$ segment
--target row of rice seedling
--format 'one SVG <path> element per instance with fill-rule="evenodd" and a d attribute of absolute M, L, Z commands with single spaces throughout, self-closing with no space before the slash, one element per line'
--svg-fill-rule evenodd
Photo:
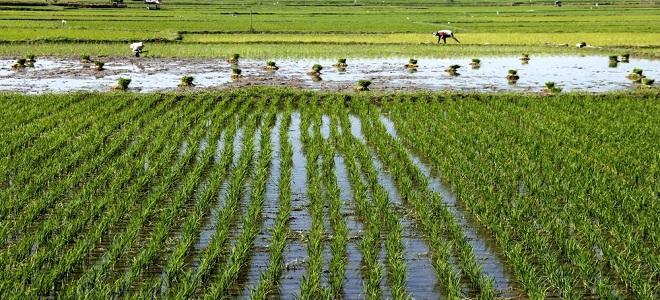
<path fill-rule="evenodd" d="M 171 137 L 173 142 L 164 152 L 166 159 L 159 164 L 148 167 L 154 169 L 155 177 L 159 175 L 163 177 L 159 183 L 154 177 L 149 183 L 150 187 L 144 190 L 151 190 L 151 192 L 139 206 L 131 210 L 126 222 L 126 227 L 118 230 L 112 237 L 111 242 L 101 257 L 92 258 L 91 266 L 83 270 L 80 275 L 72 279 L 65 289 L 65 294 L 71 297 L 83 294 L 88 294 L 90 289 L 94 289 L 97 284 L 105 282 L 110 275 L 116 268 L 122 255 L 136 240 L 145 223 L 150 218 L 156 213 L 155 207 L 159 198 L 167 193 L 170 185 L 182 175 L 174 168 L 182 168 L 189 161 L 185 158 L 177 160 L 176 153 L 178 149 L 174 146 L 180 144 L 185 138 L 186 130 L 181 130 Z M 203 118 L 199 112 L 187 113 L 195 118 Z M 189 148 L 190 152 L 187 156 L 192 156 L 195 150 Z M 186 122 L 172 122 L 176 124 L 186 124 Z"/>
<path fill-rule="evenodd" d="M 351 134 L 349 117 L 344 114 L 340 114 L 340 122 L 342 130 L 341 134 L 335 137 L 335 143 L 344 158 L 354 198 L 355 211 L 363 225 L 363 230 L 359 244 L 359 248 L 363 263 L 362 270 L 363 271 L 364 295 L 370 298 L 377 299 L 382 298 L 381 282 L 383 278 L 384 268 L 383 264 L 379 260 L 379 251 L 381 246 L 380 239 L 380 232 L 379 215 L 376 210 L 375 205 L 370 201 L 368 186 L 364 181 L 360 166 L 356 160 L 354 144 L 357 142 Z"/>
<path fill-rule="evenodd" d="M 54 287 L 55 280 L 65 273 L 72 271 L 73 267 L 98 240 L 110 224 L 114 223 L 131 203 L 127 201 L 117 201 L 118 196 L 117 191 L 128 184 L 135 175 L 144 170 L 142 166 L 149 157 L 140 158 L 134 157 L 136 152 L 130 151 L 123 154 L 117 162 L 122 164 L 111 164 L 107 169 L 108 175 L 113 174 L 112 179 L 104 184 L 106 190 L 99 193 L 98 188 L 89 189 L 86 185 L 70 203 L 80 203 L 98 193 L 96 201 L 88 204 L 88 209 L 75 211 L 70 211 L 54 215 L 55 218 L 72 214 L 66 219 L 73 220 L 61 225 L 56 236 L 50 236 L 48 240 L 41 242 L 37 252 L 32 254 L 26 262 L 21 264 L 19 269 L 12 274 L 15 282 L 24 282 L 28 280 L 35 283 L 31 290 L 27 291 L 32 293 L 43 292 Z M 128 150 L 139 150 L 149 141 L 146 136 L 141 136 L 141 142 L 133 143 Z M 70 240 L 83 230 L 91 232 L 68 246 Z M 58 228 L 60 221 L 51 225 L 50 230 Z M 41 269 L 42 263 L 48 263 L 48 265 L 43 264 L 44 269 L 37 273 L 32 271 Z M 154 125 L 162 126 L 164 119 L 159 122 L 154 122 Z M 133 182 L 129 187 L 138 187 L 138 182 Z M 162 143 L 165 139 L 162 135 L 160 140 L 155 142 Z M 59 256 L 62 251 L 66 251 L 67 255 Z M 128 172 L 119 172 L 123 167 Z M 140 160 L 145 160 L 142 164 L 136 162 Z M 101 217 L 93 223 L 90 223 L 98 217 Z M 127 196 L 132 192 L 127 190 Z M 39 276 L 37 279 L 29 277 Z M 160 147 L 154 147 L 154 151 Z M 132 193 L 138 193 L 135 189 Z"/>
<path fill-rule="evenodd" d="M 67 146 L 71 152 L 66 159 L 54 161 L 36 170 L 28 166 L 17 171 L 21 176 L 12 177 L 13 186 L 6 190 L 8 199 L 13 199 L 3 203 L 3 207 L 12 213 L 5 217 L 0 232 L 0 239 L 5 245 L 18 237 L 15 235 L 19 233 L 26 234 L 30 232 L 25 228 L 46 210 L 65 200 L 62 196 L 73 187 L 87 179 L 91 172 L 100 171 L 99 166 L 118 153 L 124 145 L 128 143 L 132 134 L 139 129 L 141 124 L 148 120 L 149 114 L 145 115 L 143 110 L 147 108 L 149 103 L 145 101 L 146 105 L 117 116 L 108 120 L 106 128 L 95 128 L 81 135 L 81 139 L 71 142 L 71 146 Z M 142 117 L 131 125 L 129 130 L 119 130 L 123 124 L 139 116 Z M 46 183 L 50 184 L 50 189 L 43 188 Z M 31 180 L 21 180 L 20 177 L 31 178 Z M 93 156 L 99 152 L 101 150 L 101 156 Z M 109 144 L 104 143 L 105 140 L 111 140 Z M 27 201 L 34 198 L 34 201 Z"/>
<path fill-rule="evenodd" d="M 117 106 L 94 105 L 92 101 L 73 110 L 72 115 L 55 116 L 52 122 L 54 129 L 49 127 L 38 129 L 32 134 L 25 135 L 25 141 L 19 137 L 14 137 L 7 146 L 10 150 L 7 156 L 2 158 L 2 170 L 11 183 L 8 189 L 3 191 L 4 195 L 9 196 L 22 192 L 29 195 L 36 191 L 47 182 L 52 181 L 53 176 L 75 165 L 78 160 L 69 160 L 64 164 L 56 164 L 40 170 L 47 174 L 40 173 L 34 174 L 33 168 L 46 161 L 52 164 L 54 162 L 49 160 L 49 155 L 62 156 L 72 151 L 76 153 L 86 153 L 82 150 L 87 150 L 87 146 L 100 146 L 104 140 L 97 137 L 100 124 L 92 126 L 95 122 L 121 110 L 115 107 L 123 107 L 121 99 L 113 99 Z M 14 196 L 11 201 L 3 202 L 0 207 L 0 217 L 5 217 L 9 214 L 16 214 L 24 199 Z M 75 118 L 75 114 L 82 114 L 90 111 L 94 114 L 90 119 Z M 81 139 L 71 142 L 70 137 L 76 133 Z M 121 125 L 122 119 L 115 114 L 114 117 Z M 47 173 L 53 169 L 54 173 Z M 27 184 L 27 189 L 22 188 Z M 65 122 L 61 120 L 72 120 Z"/>
<path fill-rule="evenodd" d="M 378 118 L 377 110 L 367 110 L 357 108 L 363 118 L 363 131 L 373 133 L 366 138 L 375 147 L 386 162 L 387 166 L 391 168 L 391 172 L 399 175 L 395 180 L 405 197 L 413 206 L 413 211 L 418 217 L 422 224 L 427 226 L 426 231 L 441 233 L 446 236 L 451 247 L 459 261 L 460 268 L 470 280 L 473 287 L 480 292 L 479 297 L 484 298 L 494 298 L 495 294 L 492 279 L 485 275 L 473 252 L 472 248 L 464 235 L 463 230 L 443 203 L 439 195 L 428 188 L 428 180 L 412 162 L 407 150 L 388 134 Z M 445 273 L 447 287 L 451 287 L 455 290 L 447 289 L 449 297 L 456 297 L 458 292 L 455 280 L 450 273 Z M 442 245 L 439 251 L 439 257 L 445 257 L 446 250 Z M 438 270 L 449 272 L 444 262 Z M 429 240 L 433 241 L 434 237 L 429 235 Z M 425 211 L 433 212 L 432 214 L 422 213 Z"/>
<path fill-rule="evenodd" d="M 261 109 L 257 109 L 255 112 L 251 113 L 246 121 L 246 125 L 244 133 L 243 148 L 237 164 L 230 176 L 229 186 L 226 193 L 225 204 L 218 216 L 219 220 L 215 229 L 215 232 L 209 245 L 204 249 L 198 266 L 194 268 L 190 267 L 182 277 L 180 281 L 176 283 L 168 289 L 168 295 L 176 295 L 176 297 L 188 298 L 194 296 L 199 289 L 203 290 L 203 283 L 207 282 L 209 276 L 221 259 L 228 241 L 230 232 L 237 218 L 235 211 L 239 208 L 239 202 L 242 197 L 244 190 L 244 185 L 249 179 L 251 173 L 254 153 L 254 133 L 258 124 L 258 114 Z"/>
<path fill-rule="evenodd" d="M 438 136 L 416 145 L 433 145 L 420 151 L 427 154 L 432 154 L 431 158 L 449 178 L 455 177 L 452 169 L 464 172 L 481 170 L 500 177 L 482 178 L 471 176 L 470 190 L 461 193 L 469 202 L 474 212 L 484 219 L 499 241 L 530 293 L 557 293 L 567 297 L 593 293 L 606 297 L 630 293 L 641 298 L 651 297 L 652 285 L 644 278 L 653 272 L 643 265 L 636 267 L 634 261 L 644 260 L 649 254 L 645 241 L 618 218 L 613 218 L 611 199 L 628 198 L 637 194 L 633 203 L 648 197 L 610 173 L 592 173 L 592 168 L 601 169 L 602 165 L 565 146 L 567 137 L 553 134 L 546 130 L 548 119 L 536 124 L 536 119 L 511 110 L 512 104 L 492 101 L 497 109 L 469 102 L 459 106 L 443 106 L 454 110 L 450 116 L 461 115 L 462 124 L 453 124 L 458 120 L 452 117 L 443 131 L 474 135 L 469 140 L 478 143 L 464 144 L 455 150 L 447 147 L 465 139 L 448 135 Z M 569 181 L 562 185 L 549 185 L 542 182 L 552 180 L 556 173 L 541 169 L 538 160 L 549 166 L 556 165 L 563 166 L 581 178 L 589 178 L 590 191 L 601 194 L 599 202 L 586 201 L 574 196 L 568 196 L 570 207 L 559 202 L 540 202 L 541 197 L 550 199 L 575 194 L 575 188 L 584 185 L 586 181 Z M 497 193 L 516 195 L 516 201 L 509 204 L 497 201 L 484 201 L 480 193 L 493 193 L 493 182 L 498 182 Z M 454 159 L 450 168 L 447 160 L 456 155 L 461 158 L 487 146 L 491 151 L 469 158 L 470 162 Z M 501 207 L 510 218 L 504 220 L 484 212 L 493 211 L 493 207 Z M 522 142 L 513 147 L 506 141 L 497 141 L 496 136 L 509 136 Z M 504 163 L 497 169 L 484 169 L 483 164 L 493 160 Z M 647 228 L 647 214 L 632 217 L 640 221 L 641 228 Z M 408 133 L 418 141 L 426 129 Z M 593 223 L 613 225 L 607 232 Z M 590 220 L 579 217 L 588 211 L 595 217 Z M 434 104 L 430 110 L 436 109 L 435 118 L 440 110 L 440 104 Z M 534 171 L 543 176 L 527 177 L 526 173 Z M 547 274 L 544 281 L 535 280 L 540 274 Z M 508 161 L 505 157 L 516 157 L 521 160 Z M 525 245 L 514 241 L 523 238 Z M 571 264 L 561 263 L 568 258 Z M 433 157 L 439 151 L 448 151 Z M 549 215 L 550 210 L 560 212 Z M 511 118 L 512 114 L 524 117 Z M 531 156 L 530 149 L 537 151 Z M 420 116 L 416 110 L 415 119 Z M 627 236 L 625 243 L 621 236 Z"/>
<path fill-rule="evenodd" d="M 205 171 L 212 165 L 216 150 L 217 143 L 211 143 L 201 153 L 196 156 L 194 167 L 180 180 L 179 186 L 173 194 L 170 194 L 170 199 L 161 205 L 160 213 L 153 222 L 154 229 L 149 234 L 149 240 L 140 245 L 140 250 L 137 255 L 133 257 L 128 270 L 124 273 L 111 284 L 109 290 L 116 295 L 122 295 L 127 292 L 131 285 L 140 275 L 147 266 L 159 256 L 162 246 L 167 238 L 173 231 L 179 217 L 185 211 L 184 206 L 194 197 L 196 189 Z M 213 127 L 207 128 L 209 140 L 213 141 L 218 139 L 224 124 L 223 120 L 231 115 L 231 110 L 221 111 L 222 105 L 219 105 L 209 119 L 217 121 L 211 123 Z M 196 149 L 201 141 L 201 137 L 198 141 L 193 141 L 192 147 Z M 154 201 L 153 205 L 159 204 Z"/>
<path fill-rule="evenodd" d="M 382 230 L 381 236 L 384 242 L 386 257 L 385 265 L 387 269 L 387 281 L 393 297 L 399 299 L 410 298 L 405 286 L 406 278 L 406 266 L 403 258 L 404 254 L 402 241 L 403 229 L 399 221 L 399 214 L 395 212 L 391 204 L 392 199 L 389 199 L 389 195 L 379 180 L 377 171 L 374 164 L 372 155 L 364 142 L 352 137 L 354 142 L 355 154 L 361 166 L 363 173 L 371 192 L 373 205 L 375 206 Z M 345 109 L 341 115 L 344 119 L 349 113 Z"/>
<path fill-rule="evenodd" d="M 321 117 L 318 108 L 312 105 L 307 105 L 301 108 L 301 115 L 302 119 L 301 126 L 301 138 L 306 158 L 307 190 L 307 194 L 309 201 L 308 211 L 311 218 L 311 224 L 306 239 L 308 258 L 306 273 L 301 280 L 301 298 L 308 299 L 316 297 L 324 299 L 329 298 L 328 289 L 322 285 L 322 279 L 324 259 L 323 251 L 325 246 L 324 240 L 325 230 L 323 221 L 324 217 L 323 210 L 324 202 L 322 182 L 319 167 L 321 156 L 322 141 L 323 139 L 320 132 L 320 125 Z"/>
<path fill-rule="evenodd" d="M 329 296 L 334 299 L 342 298 L 343 292 L 343 287 L 345 276 L 347 260 L 347 247 L 349 240 L 349 230 L 341 210 L 342 202 L 336 171 L 335 160 L 338 154 L 335 144 L 335 140 L 339 134 L 338 124 L 339 118 L 335 112 L 337 105 L 333 105 L 330 120 L 331 125 L 330 130 L 330 140 L 323 142 L 322 156 L 323 160 L 321 167 L 323 181 L 325 192 L 324 198 L 327 199 L 328 210 L 331 228 L 333 233 L 333 238 L 330 243 L 330 251 L 332 256 L 329 263 Z"/>
<path fill-rule="evenodd" d="M 282 273 L 284 266 L 284 250 L 287 244 L 288 228 L 288 222 L 291 211 L 291 199 L 292 163 L 293 150 L 289 140 L 289 128 L 291 124 L 291 102 L 286 101 L 279 132 L 280 150 L 280 170 L 281 174 L 278 181 L 279 197 L 279 208 L 273 228 L 271 230 L 271 240 L 269 250 L 269 261 L 265 271 L 261 275 L 257 286 L 251 289 L 250 299 L 265 299 L 277 289 L 277 283 Z"/>
<path fill-rule="evenodd" d="M 62 221 L 59 217 L 69 218 L 73 215 L 66 215 L 71 214 L 78 213 L 77 207 L 86 199 L 79 194 L 68 196 L 71 200 L 56 207 L 52 214 L 53 217 L 40 224 L 30 232 L 23 232 L 24 235 L 18 237 L 10 244 L 7 252 L 3 252 L 2 258 L 4 262 L 9 257 L 14 257 L 15 260 L 28 254 L 35 245 L 39 245 L 43 242 L 51 238 L 51 234 L 55 232 Z M 51 191 L 58 191 L 54 194 L 50 193 L 45 197 L 34 200 L 35 206 L 28 206 L 29 210 L 18 220 L 25 220 L 29 221 L 37 218 L 44 206 L 49 205 L 49 202 L 57 198 L 60 193 L 71 192 L 71 187 L 65 186 L 55 186 Z M 101 158 L 105 159 L 109 155 L 117 151 L 125 144 L 127 144 L 130 137 L 134 132 L 147 119 L 144 119 L 139 122 L 134 123 L 124 131 L 111 143 L 107 145 L 110 152 L 102 152 Z M 81 190 L 77 190 L 77 192 L 86 191 L 91 193 L 113 175 L 112 170 L 104 170 L 99 176 L 98 180 L 92 181 Z M 146 114 L 146 118 L 157 116 L 158 109 L 151 114 Z M 86 174 L 78 175 L 74 174 L 73 178 L 78 178 L 82 181 Z M 6 256 L 13 251 L 13 256 Z M 159 122 L 153 125 L 161 125 Z"/>
<path fill-rule="evenodd" d="M 260 229 L 266 186 L 269 176 L 272 153 L 270 136 L 270 132 L 274 126 L 276 117 L 274 109 L 276 105 L 271 105 L 262 121 L 261 127 L 259 156 L 252 181 L 250 200 L 248 207 L 247 214 L 242 217 L 243 229 L 234 246 L 228 254 L 228 257 L 224 265 L 219 267 L 221 272 L 218 278 L 209 285 L 208 292 L 203 296 L 208 299 L 217 299 L 229 294 L 229 290 L 232 284 L 236 282 L 241 271 L 245 270 L 246 263 L 252 254 L 252 246 L 257 235 Z"/>
<path fill-rule="evenodd" d="M 137 292 L 142 297 L 149 297 L 160 294 L 175 282 L 179 280 L 183 274 L 185 266 L 185 261 L 199 235 L 202 228 L 204 216 L 208 214 L 222 182 L 226 180 L 231 168 L 234 156 L 233 147 L 236 134 L 237 124 L 233 123 L 234 118 L 229 118 L 234 114 L 243 115 L 246 105 L 242 106 L 238 112 L 234 112 L 237 102 L 233 102 L 227 112 L 226 116 L 220 120 L 212 121 L 225 123 L 224 130 L 224 146 L 220 159 L 216 158 L 215 164 L 209 174 L 206 186 L 196 202 L 192 212 L 185 218 L 185 222 L 182 227 L 180 236 L 176 240 L 173 250 L 165 257 L 166 265 L 163 269 L 164 274 L 148 280 L 144 280 L 142 286 Z"/>

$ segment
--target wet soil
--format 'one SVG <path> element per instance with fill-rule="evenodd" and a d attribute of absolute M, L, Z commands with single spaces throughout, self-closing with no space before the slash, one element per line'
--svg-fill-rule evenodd
<path fill-rule="evenodd" d="M 626 76 L 634 68 L 641 68 L 649 78 L 657 78 L 660 74 L 660 60 L 630 58 L 630 63 L 618 63 L 615 67 L 610 66 L 608 56 L 532 56 L 528 62 L 521 61 L 519 57 L 481 57 L 480 68 L 471 68 L 470 58 L 420 59 L 415 70 L 404 68 L 408 58 L 366 59 L 349 59 L 347 68 L 341 69 L 331 66 L 336 62 L 328 59 L 292 59 L 278 61 L 279 71 L 264 70 L 265 62 L 257 60 L 242 60 L 235 66 L 242 70 L 242 76 L 234 81 L 231 76 L 233 66 L 223 60 L 135 58 L 130 59 L 106 58 L 103 71 L 97 71 L 91 63 L 84 64 L 77 59 L 48 57 L 38 58 L 34 67 L 15 70 L 11 68 L 15 60 L 11 58 L 0 58 L 0 91 L 10 91 L 28 93 L 82 91 L 109 91 L 120 77 L 131 78 L 130 90 L 144 92 L 166 91 L 186 89 L 178 87 L 182 75 L 194 76 L 195 89 L 240 87 L 257 85 L 294 87 L 316 90 L 351 91 L 358 80 L 367 79 L 372 81 L 371 90 L 399 91 L 428 90 L 496 91 L 543 92 L 545 82 L 552 81 L 566 91 L 579 90 L 593 92 L 602 92 L 636 87 Z M 514 84 L 508 83 L 506 76 L 509 69 L 518 70 L 519 80 Z M 309 68 L 318 63 L 324 67 L 319 77 L 308 75 Z M 456 76 L 448 74 L 445 70 L 452 64 L 461 65 Z"/>

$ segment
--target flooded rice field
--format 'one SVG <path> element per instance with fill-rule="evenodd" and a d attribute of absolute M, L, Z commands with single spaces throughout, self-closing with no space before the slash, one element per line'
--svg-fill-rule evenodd
<path fill-rule="evenodd" d="M 46 57 L 37 59 L 33 67 L 13 69 L 14 60 L 8 58 L 0 59 L 0 90 L 27 93 L 82 91 L 110 91 L 119 78 L 131 78 L 129 89 L 133 91 L 146 92 L 177 90 L 183 76 L 193 76 L 196 89 L 219 88 L 258 85 L 299 87 L 304 89 L 350 91 L 358 80 L 365 79 L 372 81 L 371 90 L 401 91 L 410 90 L 508 91 L 533 92 L 542 91 L 546 82 L 554 82 L 565 91 L 602 92 L 636 87 L 626 76 L 635 68 L 642 69 L 648 78 L 657 78 L 660 74 L 660 60 L 632 58 L 627 62 L 611 64 L 607 56 L 564 56 L 532 55 L 528 62 L 516 57 L 481 57 L 479 67 L 470 66 L 471 58 L 419 58 L 416 69 L 405 68 L 409 58 L 365 59 L 348 59 L 346 68 L 334 67 L 335 61 L 328 59 L 294 59 L 277 61 L 278 71 L 265 70 L 266 61 L 244 59 L 234 66 L 242 70 L 240 79 L 232 79 L 232 65 L 223 60 L 134 58 L 101 58 L 105 63 L 103 71 L 97 71 L 93 63 L 83 63 L 76 59 Z M 520 78 L 514 83 L 507 80 L 508 70 L 517 70 Z M 318 77 L 307 74 L 315 63 L 323 67 Z M 459 65 L 458 74 L 452 76 L 445 70 L 451 65 Z"/>

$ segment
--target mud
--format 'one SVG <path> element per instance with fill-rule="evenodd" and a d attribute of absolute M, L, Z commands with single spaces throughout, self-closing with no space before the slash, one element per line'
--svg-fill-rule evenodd
<path fill-rule="evenodd" d="M 81 91 L 109 91 L 119 77 L 132 78 L 129 88 L 133 91 L 148 92 L 177 90 L 182 76 L 189 75 L 194 77 L 195 89 L 236 87 L 259 85 L 296 87 L 305 89 L 346 91 L 352 90 L 357 80 L 368 79 L 373 82 L 369 89 L 391 91 L 434 90 L 485 91 L 524 91 L 537 92 L 543 90 L 545 82 L 552 81 L 567 91 L 579 90 L 593 92 L 627 89 L 635 86 L 625 76 L 634 68 L 641 68 L 649 78 L 658 78 L 660 74 L 660 60 L 631 58 L 629 63 L 620 63 L 615 67 L 608 66 L 608 56 L 532 56 L 531 60 L 524 65 L 517 56 L 499 57 L 481 57 L 481 66 L 475 69 L 470 66 L 470 58 L 420 58 L 416 72 L 404 68 L 408 58 L 367 59 L 349 59 L 347 68 L 342 71 L 332 66 L 336 61 L 328 59 L 292 59 L 278 61 L 279 71 L 264 71 L 265 61 L 255 60 L 241 60 L 237 66 L 243 71 L 241 79 L 231 80 L 231 65 L 221 59 L 181 59 L 133 58 L 128 60 L 121 58 L 102 58 L 106 62 L 104 71 L 96 71 L 91 64 L 82 64 L 78 59 L 49 57 L 38 58 L 34 68 L 15 70 L 11 68 L 15 58 L 0 58 L 0 91 L 31 93 Z M 505 77 L 509 69 L 516 69 L 520 78 L 515 84 L 509 84 Z M 311 66 L 317 62 L 324 67 L 319 77 L 313 77 L 307 74 Z M 459 64 L 458 76 L 450 75 L 444 70 L 451 64 Z"/>

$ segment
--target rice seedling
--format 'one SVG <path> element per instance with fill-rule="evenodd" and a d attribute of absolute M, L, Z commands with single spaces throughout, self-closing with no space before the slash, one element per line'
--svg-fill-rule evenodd
<path fill-rule="evenodd" d="M 481 60 L 477 58 L 473 58 L 471 61 L 470 65 L 473 69 L 477 69 L 481 67 L 480 66 Z"/>
<path fill-rule="evenodd" d="M 649 86 L 649 87 L 653 85 L 655 81 L 654 79 L 648 78 L 644 77 L 646 78 L 642 78 L 641 83 L 645 86 Z"/>
<path fill-rule="evenodd" d="M 609 60 L 610 64 L 612 62 L 616 62 L 616 63 L 620 62 L 618 56 L 616 55 L 611 55 L 609 56 Z"/>
<path fill-rule="evenodd" d="M 241 78 L 242 76 L 242 70 L 237 67 L 232 67 L 231 72 L 231 78 L 235 80 L 237 80 Z"/>
<path fill-rule="evenodd" d="M 412 69 L 417 69 L 418 67 L 418 60 L 416 59 L 411 59 L 413 58 L 409 59 L 408 64 L 405 65 L 405 68 Z"/>
<path fill-rule="evenodd" d="M 527 62 L 531 59 L 530 58 L 528 53 L 522 53 L 522 55 L 520 59 L 522 62 L 523 60 L 523 63 Z"/>
<path fill-rule="evenodd" d="M 114 89 L 124 91 L 128 90 L 128 87 L 131 82 L 131 79 L 129 78 L 124 78 L 120 77 L 117 81 L 117 84 L 112 88 Z"/>
<path fill-rule="evenodd" d="M 347 62 L 346 58 L 339 58 L 334 66 L 341 69 L 344 69 L 349 65 L 345 62 Z"/>
<path fill-rule="evenodd" d="M 105 63 L 101 61 L 94 61 L 95 69 L 97 71 L 103 71 L 104 69 L 104 67 Z"/>
<path fill-rule="evenodd" d="M 92 61 L 90 55 L 84 54 L 85 55 L 81 55 L 81 63 L 85 64 L 92 63 Z"/>
<path fill-rule="evenodd" d="M 231 55 L 230 58 L 228 58 L 227 62 L 233 65 L 239 64 L 238 63 L 240 58 L 240 54 L 235 53 Z"/>
<path fill-rule="evenodd" d="M 36 56 L 33 54 L 31 54 L 27 56 L 27 62 L 34 63 L 36 62 Z"/>
<path fill-rule="evenodd" d="M 369 80 L 361 79 L 363 80 L 358 80 L 354 88 L 358 91 L 369 91 L 369 86 L 373 83 Z"/>
<path fill-rule="evenodd" d="M 631 72 L 626 77 L 634 82 L 635 82 L 639 83 L 645 77 L 643 74 L 643 70 L 638 68 L 633 68 Z"/>
<path fill-rule="evenodd" d="M 506 78 L 510 84 L 515 84 L 520 77 L 519 76 L 517 73 L 517 70 L 511 69 L 509 70 L 507 75 Z"/>
<path fill-rule="evenodd" d="M 195 85 L 193 81 L 194 81 L 194 78 L 195 77 L 186 75 L 182 77 L 180 82 L 178 86 L 181 87 L 194 87 Z"/>
<path fill-rule="evenodd" d="M 625 63 L 629 63 L 630 55 L 629 53 L 625 53 L 621 55 L 621 62 Z"/>
<path fill-rule="evenodd" d="M 27 63 L 27 59 L 23 58 L 18 58 L 15 63 L 12 65 L 12 69 L 23 69 L 28 66 L 25 64 Z"/>
<path fill-rule="evenodd" d="M 310 70 L 308 72 L 309 75 L 313 75 L 319 76 L 321 74 L 321 70 L 324 68 L 319 64 L 314 64 Z"/>
<path fill-rule="evenodd" d="M 545 83 L 545 91 L 552 93 L 558 93 L 562 91 L 562 90 L 560 87 L 556 86 L 555 82 L 550 82 L 550 81 Z"/>
<path fill-rule="evenodd" d="M 450 75 L 452 76 L 456 76 L 461 75 L 458 73 L 458 69 L 462 66 L 458 65 L 453 64 L 455 65 L 451 65 L 444 71 L 446 72 Z"/>
<path fill-rule="evenodd" d="M 269 61 L 266 63 L 265 70 L 271 71 L 275 71 L 279 69 L 279 68 L 274 61 Z"/>

